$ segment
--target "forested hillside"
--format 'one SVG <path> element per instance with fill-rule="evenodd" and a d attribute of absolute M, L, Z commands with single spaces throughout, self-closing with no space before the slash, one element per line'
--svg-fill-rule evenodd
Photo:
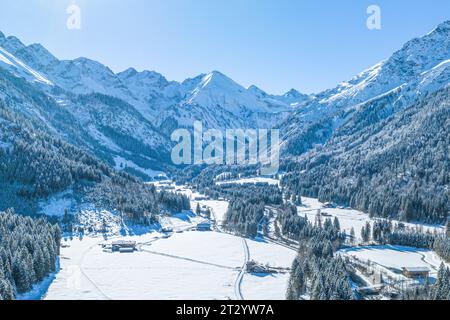
<path fill-rule="evenodd" d="M 286 165 L 287 174 L 283 177 L 283 185 L 293 192 L 308 196 L 313 196 L 325 201 L 333 201 L 369 212 L 373 216 L 399 218 L 406 221 L 445 222 L 450 210 L 450 196 L 449 192 L 450 174 L 450 86 L 437 92 L 418 98 L 414 105 L 392 115 L 386 108 L 388 103 L 369 103 L 361 107 L 351 120 L 337 130 L 328 143 L 319 147 Z"/>
<path fill-rule="evenodd" d="M 151 186 L 143 184 L 140 180 L 125 173 L 121 173 L 114 170 L 89 153 L 35 128 L 32 122 L 0 103 L 0 185 L 0 210 L 15 208 L 18 213 L 27 214 L 37 213 L 37 202 L 55 193 L 71 188 L 79 201 L 85 200 L 104 208 L 121 211 L 130 218 L 137 221 L 159 213 L 160 208 L 177 210 L 189 208 L 189 202 L 184 197 L 170 194 L 157 194 L 156 190 Z"/>
<path fill-rule="evenodd" d="M 299 216 L 295 205 L 286 205 L 280 212 L 277 218 L 278 232 L 289 239 L 293 239 L 299 243 L 298 254 L 292 265 L 291 272 L 286 295 L 286 299 L 293 300 L 303 299 L 301 297 L 308 294 L 312 300 L 351 300 L 356 298 L 349 285 L 349 275 L 341 258 L 335 256 L 335 252 L 345 240 L 345 235 L 340 229 L 340 225 L 337 219 L 333 221 L 328 218 L 322 223 L 320 219 L 313 225 L 305 218 Z"/>
<path fill-rule="evenodd" d="M 23 217 L 15 214 L 11 211 L 0 212 L 0 300 L 10 300 L 14 299 L 17 293 L 23 293 L 29 291 L 34 284 L 42 280 L 50 273 L 55 271 L 57 258 L 59 251 L 61 236 L 61 231 L 57 225 L 51 225 L 42 219 L 34 220 L 29 217 Z"/>

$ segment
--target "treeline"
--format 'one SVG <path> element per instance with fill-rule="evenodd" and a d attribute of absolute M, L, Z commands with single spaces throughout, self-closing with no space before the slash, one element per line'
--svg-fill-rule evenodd
<path fill-rule="evenodd" d="M 172 213 L 190 209 L 190 201 L 187 196 L 163 191 L 157 192 L 155 187 L 144 183 L 131 177 L 124 178 L 123 174 L 115 176 L 110 179 L 106 179 L 92 187 L 88 187 L 86 193 L 86 199 L 91 202 L 101 207 L 110 208 L 122 212 L 125 217 L 139 223 L 149 224 L 154 222 L 157 215 L 164 211 Z"/>
<path fill-rule="evenodd" d="M 223 226 L 226 230 L 232 231 L 247 237 L 256 237 L 258 229 L 258 225 L 264 216 L 265 205 L 262 203 L 249 203 L 244 200 L 238 199 L 234 199 L 229 202 L 228 210 L 225 216 L 225 220 Z"/>
<path fill-rule="evenodd" d="M 0 176 L 4 182 L 19 183 L 23 186 L 16 192 L 21 196 L 29 198 L 36 197 L 45 197 L 51 194 L 64 190 L 73 183 L 82 181 L 95 182 L 100 182 L 103 176 L 112 176 L 113 172 L 108 166 L 87 153 L 59 139 L 54 138 L 39 130 L 35 130 L 30 122 L 9 110 L 0 101 L 0 140 L 4 146 L 0 150 Z"/>
<path fill-rule="evenodd" d="M 321 239 L 327 242 L 327 245 L 323 246 L 324 250 L 328 250 L 328 242 L 333 250 L 337 250 L 345 240 L 346 236 L 344 232 L 341 232 L 340 224 L 338 218 L 330 219 L 332 218 L 327 218 L 323 221 L 321 216 L 317 215 L 314 224 L 310 223 L 306 217 L 302 217 L 298 215 L 297 208 L 295 205 L 288 205 L 281 209 L 280 209 L 277 217 L 276 222 L 279 227 L 279 232 L 284 236 L 290 239 L 295 240 L 300 242 L 304 241 L 308 241 L 312 238 Z"/>
<path fill-rule="evenodd" d="M 301 300 L 303 295 L 307 294 L 311 300 L 353 300 L 355 297 L 350 286 L 350 280 L 343 261 L 340 257 L 333 257 L 333 253 L 329 254 L 312 250 L 317 245 L 317 239 L 313 238 L 306 243 L 301 242 L 301 247 L 297 256 L 292 265 L 291 274 L 286 295 L 287 300 Z"/>
<path fill-rule="evenodd" d="M 350 286 L 350 280 L 343 261 L 340 257 L 335 257 L 334 253 L 338 249 L 345 239 L 345 234 L 341 232 L 339 221 L 327 218 L 324 222 L 318 217 L 314 225 L 309 222 L 306 218 L 299 217 L 295 206 L 288 206 L 278 215 L 277 219 L 280 225 L 280 232 L 287 237 L 298 240 L 299 246 L 298 254 L 293 263 L 286 296 L 290 300 L 295 300 L 302 299 L 303 295 L 308 295 L 311 300 L 350 300 L 355 298 Z"/>
<path fill-rule="evenodd" d="M 201 190 L 199 191 L 215 199 L 222 197 L 226 199 L 240 199 L 248 203 L 262 203 L 268 205 L 281 205 L 283 202 L 282 194 L 278 187 L 274 185 L 270 185 L 266 183 L 247 183 L 245 184 L 229 184 L 215 185 Z"/>
<path fill-rule="evenodd" d="M 258 227 L 262 222 L 264 215 L 265 207 L 268 205 L 278 206 L 283 204 L 283 196 L 281 191 L 278 186 L 265 183 L 225 184 L 216 184 L 217 181 L 222 181 L 225 179 L 237 178 L 245 176 L 254 176 L 257 172 L 257 166 L 247 166 L 243 167 L 235 166 L 213 166 L 204 168 L 199 166 L 191 166 L 178 175 L 176 179 L 178 183 L 191 179 L 191 183 L 200 193 L 215 199 L 223 198 L 229 200 L 229 207 L 224 220 L 223 226 L 226 230 L 240 234 L 247 237 L 257 237 Z"/>
<path fill-rule="evenodd" d="M 191 165 L 181 169 L 176 172 L 176 181 L 181 184 L 191 183 L 202 189 L 214 185 L 215 181 L 221 181 L 253 176 L 256 176 L 258 172 L 258 167 L 255 165 L 236 165 L 230 166 L 226 165 L 218 166 L 196 165 Z"/>
<path fill-rule="evenodd" d="M 31 290 L 33 285 L 42 280 L 50 273 L 55 271 L 56 265 L 56 259 L 59 254 L 59 250 L 61 238 L 61 231 L 57 225 L 51 225 L 42 219 L 34 220 L 29 217 L 23 217 L 15 214 L 11 211 L 0 213 L 0 300 L 11 300 L 15 298 L 17 293 L 24 293 Z"/>
<path fill-rule="evenodd" d="M 419 100 L 413 106 L 395 114 L 387 116 L 382 113 L 386 112 L 384 103 L 364 106 L 354 114 L 350 121 L 338 129 L 327 143 L 318 147 L 294 161 L 285 162 L 283 169 L 289 172 L 283 177 L 282 185 L 288 188 L 291 192 L 305 196 L 317 197 L 323 202 L 331 201 L 367 212 L 373 217 L 393 218 L 405 221 L 421 221 L 431 223 L 445 223 L 450 211 L 450 198 L 446 187 L 450 182 L 450 110 L 449 105 L 450 87 Z"/>
<path fill-rule="evenodd" d="M 257 237 L 258 227 L 262 222 L 266 205 L 279 205 L 283 203 L 282 196 L 278 186 L 273 186 L 266 184 L 226 184 L 214 186 L 204 193 L 217 197 L 220 196 L 229 199 L 229 207 L 225 217 L 223 226 L 226 229 L 248 237 Z"/>
<path fill-rule="evenodd" d="M 435 251 L 443 260 L 450 262 L 450 234 L 449 230 L 450 224 L 447 225 L 445 233 L 433 233 L 429 231 L 424 232 L 421 228 L 408 228 L 402 223 L 398 223 L 394 224 L 390 221 L 386 220 L 375 220 L 372 226 L 368 223 L 362 230 L 363 239 L 366 243 L 372 240 L 380 244 L 386 244 L 397 245 L 428 249 Z"/>

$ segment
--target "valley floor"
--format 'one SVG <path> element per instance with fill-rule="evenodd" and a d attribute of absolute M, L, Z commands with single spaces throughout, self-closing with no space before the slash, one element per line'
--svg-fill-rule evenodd
<path fill-rule="evenodd" d="M 289 269 L 296 255 L 295 246 L 289 246 L 275 239 L 265 241 L 264 237 L 248 239 L 225 233 L 220 229 L 229 205 L 226 200 L 211 200 L 185 186 L 176 186 L 164 183 L 156 183 L 158 189 L 164 188 L 187 195 L 191 200 L 191 207 L 195 210 L 198 204 L 202 209 L 209 208 L 212 213 L 213 232 L 196 232 L 196 225 L 208 219 L 190 211 L 159 219 L 162 229 L 154 227 L 145 228 L 127 227 L 113 212 L 108 214 L 90 211 L 82 212 L 80 218 L 87 223 L 98 227 L 105 218 L 111 226 L 112 233 L 107 237 L 91 235 L 82 238 L 65 238 L 61 250 L 59 271 L 39 287 L 35 288 L 35 294 L 22 295 L 20 299 L 46 299 L 50 300 L 71 299 L 89 300 L 93 299 L 112 300 L 194 299 L 269 300 L 284 299 L 289 278 Z M 396 246 L 358 246 L 339 251 L 340 255 L 359 261 L 370 262 L 374 268 L 390 277 L 402 281 L 401 268 L 406 266 L 430 268 L 430 277 L 434 279 L 441 260 L 432 251 Z M 302 206 L 298 207 L 299 215 L 306 216 L 312 223 L 316 218 L 318 209 L 327 216 L 339 218 L 341 226 L 348 234 L 353 226 L 358 239 L 362 227 L 372 220 L 366 213 L 346 208 L 327 208 L 316 199 L 302 198 Z M 132 253 L 114 253 L 105 248 L 115 240 L 134 240 L 137 244 L 137 250 Z M 246 271 L 246 263 L 252 261 L 278 269 L 279 273 L 250 273 Z M 438 232 L 443 232 L 443 227 L 414 224 L 405 225 Z M 367 285 L 374 285 L 373 279 L 366 279 Z M 274 219 L 269 226 L 273 236 Z M 260 179 L 245 179 L 257 183 Z M 125 232 L 129 236 L 119 236 Z"/>

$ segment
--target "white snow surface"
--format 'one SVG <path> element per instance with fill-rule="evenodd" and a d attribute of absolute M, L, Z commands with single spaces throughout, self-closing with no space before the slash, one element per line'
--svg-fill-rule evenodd
<path fill-rule="evenodd" d="M 17 76 L 21 76 L 31 81 L 38 82 L 51 86 L 54 84 L 38 72 L 24 63 L 6 50 L 0 46 L 0 62 L 6 64 L 7 67 L 14 72 Z"/>
<path fill-rule="evenodd" d="M 206 219 L 188 211 L 171 216 L 164 216 L 159 219 L 161 227 L 173 229 L 172 233 L 159 233 L 155 227 L 139 233 L 127 229 L 124 223 L 116 213 L 90 209 L 82 211 L 78 216 L 79 221 L 93 227 L 94 231 L 101 229 L 104 221 L 108 227 L 108 239 L 95 236 L 95 232 L 83 238 L 64 239 L 61 251 L 61 268 L 48 288 L 41 296 L 50 300 L 78 299 L 83 300 L 133 299 L 142 300 L 165 299 L 239 299 L 242 295 L 243 299 L 284 299 L 289 273 L 283 273 L 265 276 L 245 273 L 240 282 L 241 271 L 245 261 L 252 259 L 262 264 L 280 268 L 289 268 L 297 252 L 272 243 L 247 239 L 248 256 L 241 237 L 216 231 L 206 232 L 192 231 L 199 222 Z M 102 244 L 107 244 L 119 239 L 136 241 L 138 250 L 133 253 L 112 253 L 102 248 Z M 197 200 L 201 205 L 206 205 L 213 210 L 214 216 L 222 218 L 228 205 L 228 201 Z M 172 191 L 186 194 L 193 199 L 201 195 L 185 187 L 178 186 Z M 167 182 L 156 182 L 157 189 L 167 185 Z M 119 237 L 125 230 L 128 235 Z M 196 200 L 192 200 L 192 204 L 197 204 Z"/>
<path fill-rule="evenodd" d="M 156 299 L 235 299 L 235 281 L 244 260 L 242 241 L 239 237 L 215 232 L 203 232 L 190 231 L 174 234 L 165 240 L 157 231 L 142 236 L 112 237 L 107 242 L 118 239 L 136 240 L 140 245 L 140 251 L 131 254 L 105 252 L 100 245 L 106 241 L 102 238 L 86 237 L 81 240 L 77 238 L 63 242 L 69 246 L 61 249 L 61 269 L 45 295 L 45 299 L 53 300 L 58 299 L 135 299 L 139 300 Z M 259 297 L 269 299 L 283 298 L 288 278 L 287 274 L 270 276 L 245 275 L 242 287 L 243 296 L 247 299 Z M 283 253 L 277 245 L 259 243 L 255 244 L 250 241 L 250 256 L 257 260 L 270 262 L 271 256 L 280 264 L 287 265 L 294 253 L 287 251 Z"/>
<path fill-rule="evenodd" d="M 252 300 L 286 300 L 286 292 L 288 284 L 289 278 L 289 273 L 284 273 L 282 274 L 271 274 L 265 275 L 245 274 L 243 280 L 242 288 L 245 299 Z"/>
<path fill-rule="evenodd" d="M 72 207 L 74 204 L 71 191 L 69 190 L 58 194 L 50 198 L 45 201 L 40 202 L 40 208 L 42 213 L 49 216 L 60 216 L 64 215 L 66 208 L 70 212 Z"/>
<path fill-rule="evenodd" d="M 435 278 L 440 265 L 443 261 L 433 251 L 429 250 L 410 247 L 391 245 L 382 245 L 378 246 L 368 246 L 356 247 L 339 251 L 339 254 L 352 256 L 364 261 L 370 261 L 376 263 L 378 266 L 389 269 L 395 269 L 401 271 L 403 267 L 427 267 L 430 271 L 430 276 Z"/>

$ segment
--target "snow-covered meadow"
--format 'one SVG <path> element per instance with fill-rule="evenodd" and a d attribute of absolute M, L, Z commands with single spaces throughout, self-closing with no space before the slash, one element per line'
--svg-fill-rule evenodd
<path fill-rule="evenodd" d="M 322 214 L 326 213 L 330 218 L 338 217 L 340 224 L 342 230 L 349 234 L 352 227 L 355 229 L 355 236 L 359 239 L 361 236 L 361 230 L 366 224 L 368 222 L 372 224 L 374 220 L 367 214 L 361 211 L 348 208 L 325 208 L 324 204 L 317 199 L 313 198 L 302 197 L 302 206 L 298 207 L 299 215 L 307 217 L 310 222 L 314 223 L 319 209 L 321 210 Z M 441 232 L 445 231 L 445 227 L 441 225 L 429 225 L 417 223 L 402 223 L 407 227 L 414 229 L 418 228 L 425 232 L 427 231 L 434 232 Z M 400 221 L 393 220 L 393 223 Z M 322 217 L 323 220 L 328 217 Z"/>
<path fill-rule="evenodd" d="M 155 228 L 138 232 L 126 226 L 114 213 L 106 220 L 111 232 L 109 238 L 97 237 L 93 234 L 83 238 L 65 239 L 63 249 L 61 247 L 60 270 L 46 292 L 42 294 L 46 299 L 208 299 L 284 299 L 289 275 L 287 272 L 269 275 L 251 274 L 244 272 L 246 262 L 250 260 L 273 267 L 287 269 L 291 266 L 297 252 L 272 243 L 247 239 L 220 232 L 220 225 L 223 220 L 228 207 L 228 202 L 224 200 L 209 200 L 202 195 L 185 187 L 163 183 L 156 183 L 157 189 L 170 186 L 169 190 L 187 195 L 191 200 L 192 209 L 198 205 L 210 208 L 219 227 L 218 231 L 204 232 L 193 231 L 196 225 L 206 219 L 191 212 L 185 212 L 170 216 L 163 216 L 158 220 L 161 227 L 172 232 L 162 233 Z M 133 253 L 110 253 L 101 246 L 118 239 L 136 241 L 138 250 Z M 106 215 L 92 211 L 83 211 L 80 216 L 87 223 L 96 225 L 104 220 L 99 218 Z"/>
<path fill-rule="evenodd" d="M 159 219 L 160 227 L 173 232 L 163 233 L 156 227 L 138 231 L 124 223 L 117 214 L 86 210 L 81 212 L 79 218 L 87 224 L 100 228 L 105 219 L 111 231 L 107 240 L 94 234 L 81 239 L 68 239 L 64 242 L 65 246 L 61 249 L 60 269 L 46 291 L 41 294 L 46 299 L 151 299 L 284 299 L 289 277 L 289 269 L 296 255 L 296 251 L 262 239 L 246 239 L 221 232 L 220 226 L 228 208 L 228 202 L 224 200 L 212 200 L 185 186 L 177 186 L 169 181 L 155 183 L 157 188 L 184 194 L 190 198 L 191 206 L 195 211 L 198 203 L 202 208 L 209 208 L 218 227 L 216 231 L 206 232 L 194 231 L 197 224 L 206 218 L 189 211 L 169 216 L 164 216 Z M 424 266 L 429 267 L 433 278 L 441 261 L 432 251 L 395 246 L 375 246 L 373 247 L 357 247 L 340 251 L 339 254 L 373 262 L 376 266 L 392 273 L 393 269 L 399 270 L 407 266 Z M 310 221 L 314 222 L 318 208 L 332 217 L 338 217 L 342 227 L 348 234 L 353 226 L 358 237 L 362 228 L 371 218 L 366 214 L 356 210 L 341 208 L 326 208 L 316 199 L 302 198 L 302 206 L 297 207 L 300 215 L 306 215 Z M 137 250 L 133 253 L 112 253 L 102 249 L 102 245 L 117 239 L 137 241 Z M 245 264 L 250 260 L 279 269 L 280 273 L 266 274 L 254 274 L 245 272 Z M 442 227 L 405 224 L 410 227 L 420 227 L 426 230 L 442 231 Z"/>
<path fill-rule="evenodd" d="M 190 189 L 184 186 L 178 186 L 174 184 L 170 181 L 162 181 L 153 183 L 157 189 L 161 189 L 169 186 L 174 189 L 169 189 L 169 191 L 176 192 L 183 195 L 187 196 L 190 200 L 192 210 L 196 210 L 197 204 L 209 208 L 211 211 L 213 216 L 212 217 L 220 227 L 225 218 L 225 215 L 228 209 L 228 201 L 224 200 L 213 200 L 207 199 L 204 195 Z"/>

